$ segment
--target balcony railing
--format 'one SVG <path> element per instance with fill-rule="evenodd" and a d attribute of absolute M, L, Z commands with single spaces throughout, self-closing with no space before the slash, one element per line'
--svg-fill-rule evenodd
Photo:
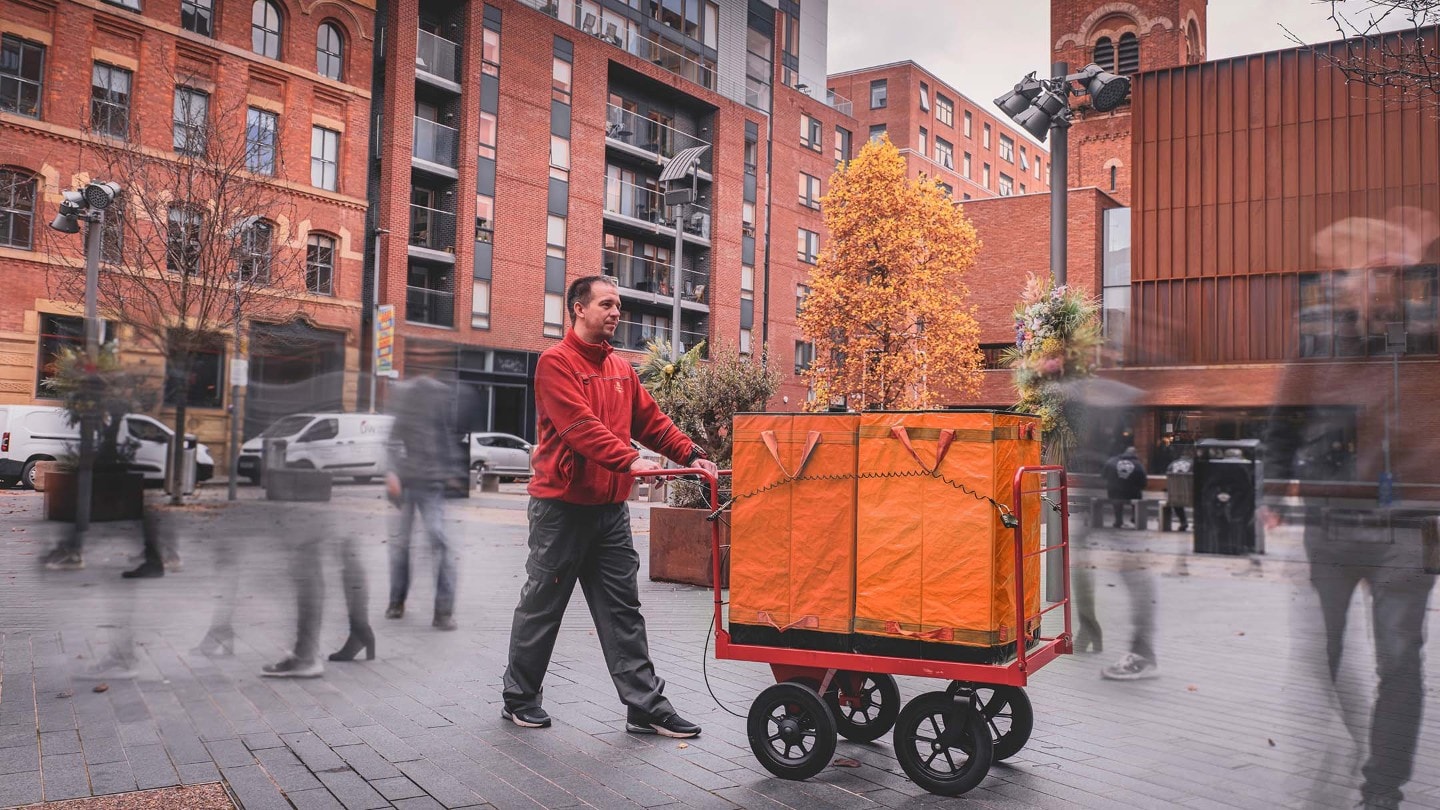
<path fill-rule="evenodd" d="M 654 187 L 641 186 L 613 177 L 606 177 L 605 212 L 617 214 L 651 223 L 669 229 L 673 229 L 673 210 L 664 207 L 662 194 Z M 711 217 L 708 207 L 696 204 L 686 206 L 687 211 L 683 224 L 686 233 L 706 240 L 710 238 Z"/>
<path fill-rule="evenodd" d="M 696 146 L 711 146 L 710 142 L 614 105 L 608 105 L 606 137 L 670 159 L 681 150 Z M 702 163 L 708 164 L 708 159 L 702 159 Z"/>
<path fill-rule="evenodd" d="M 652 341 L 670 342 L 671 332 L 669 325 L 644 324 L 635 321 L 621 320 L 610 342 L 615 348 L 641 352 L 646 351 L 648 343 Z M 680 335 L 682 348 L 688 349 L 709 336 L 705 332 L 682 330 Z"/>
<path fill-rule="evenodd" d="M 456 216 L 452 213 L 415 204 L 411 204 L 410 217 L 410 244 L 438 251 L 453 252 L 456 242 Z"/>
<path fill-rule="evenodd" d="M 417 158 L 454 169 L 458 163 L 458 130 L 431 120 L 415 116 L 414 121 L 414 137 L 412 155 Z"/>
<path fill-rule="evenodd" d="M 669 264 L 644 257 L 605 250 L 602 251 L 605 272 L 616 277 L 623 289 L 652 294 L 665 299 L 671 296 L 671 282 L 673 267 Z M 709 305 L 708 276 L 705 272 L 682 268 L 681 277 L 683 300 Z"/>
<path fill-rule="evenodd" d="M 454 326 L 454 293 L 421 287 L 406 286 L 406 322 L 449 327 Z"/>
<path fill-rule="evenodd" d="M 419 31 L 417 41 L 416 69 L 453 83 L 460 83 L 460 60 L 461 46 L 457 43 L 426 31 Z"/>
<path fill-rule="evenodd" d="M 825 103 L 829 106 L 847 116 L 851 116 L 853 112 L 853 105 L 851 101 L 835 92 L 827 89 L 825 97 Z"/>

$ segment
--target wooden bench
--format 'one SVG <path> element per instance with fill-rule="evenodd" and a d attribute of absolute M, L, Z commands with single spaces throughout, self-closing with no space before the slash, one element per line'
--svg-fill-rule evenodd
<path fill-rule="evenodd" d="M 1114 505 L 1119 504 L 1122 510 L 1122 518 L 1127 508 L 1133 521 L 1133 528 L 1139 530 L 1148 529 L 1150 518 L 1154 517 L 1158 522 L 1160 501 L 1143 499 L 1133 500 L 1119 500 L 1097 497 L 1090 502 L 1090 527 L 1095 528 L 1102 528 L 1108 525 L 1107 521 L 1114 519 Z"/>

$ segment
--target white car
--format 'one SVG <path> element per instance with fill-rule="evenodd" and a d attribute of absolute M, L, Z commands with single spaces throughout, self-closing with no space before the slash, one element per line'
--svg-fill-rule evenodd
<path fill-rule="evenodd" d="M 79 426 L 71 425 L 66 411 L 60 407 L 7 405 L 0 407 L 0 486 L 9 486 L 17 482 L 26 488 L 33 488 L 36 464 L 78 454 Z M 120 446 L 132 450 L 130 468 L 143 474 L 148 482 L 163 482 L 169 461 L 169 445 L 175 431 L 153 418 L 142 414 L 127 414 L 122 420 L 117 439 Z M 206 444 L 196 442 L 196 481 L 204 481 L 213 477 L 214 461 Z M 187 434 L 187 440 L 195 442 L 195 434 Z"/>
<path fill-rule="evenodd" d="M 263 448 L 265 439 L 282 439 L 286 440 L 285 463 L 290 468 L 323 470 L 338 476 L 353 477 L 358 483 L 365 483 L 385 473 L 388 467 L 388 440 L 394 417 L 382 414 L 354 413 L 316 413 L 291 415 L 281 418 L 255 438 L 242 445 L 239 466 L 239 473 L 253 482 L 259 483 L 263 466 Z"/>
<path fill-rule="evenodd" d="M 529 479 L 532 473 L 530 456 L 533 446 L 522 438 L 511 434 L 492 432 L 477 432 L 469 434 L 467 443 L 470 454 L 470 469 L 478 474 L 492 474 L 500 476 L 502 483 L 519 479 Z"/>

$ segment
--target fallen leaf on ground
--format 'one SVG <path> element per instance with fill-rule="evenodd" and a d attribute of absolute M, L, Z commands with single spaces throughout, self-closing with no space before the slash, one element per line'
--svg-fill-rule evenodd
<path fill-rule="evenodd" d="M 1244 636 L 1246 635 L 1245 631 L 1237 631 L 1236 635 L 1239 636 Z"/>
<path fill-rule="evenodd" d="M 93 691 L 97 693 L 102 693 L 108 691 L 109 687 L 107 683 L 99 683 L 93 687 Z"/>
<path fill-rule="evenodd" d="M 60 692 L 56 694 L 56 697 L 61 699 L 73 697 L 73 692 L 69 690 L 65 690 Z"/>
<path fill-rule="evenodd" d="M 1198 692 L 1198 686 L 1194 685 L 1189 685 L 1186 687 L 1188 692 Z"/>
<path fill-rule="evenodd" d="M 688 743 L 681 742 L 676 746 L 680 749 L 685 749 L 689 747 Z"/>
<path fill-rule="evenodd" d="M 836 758 L 832 764 L 837 767 L 858 768 L 862 765 L 859 761 L 851 758 L 845 758 Z"/>
<path fill-rule="evenodd" d="M 1276 745 L 1275 741 L 1273 739 L 1267 738 L 1267 741 L 1270 747 L 1275 747 Z"/>

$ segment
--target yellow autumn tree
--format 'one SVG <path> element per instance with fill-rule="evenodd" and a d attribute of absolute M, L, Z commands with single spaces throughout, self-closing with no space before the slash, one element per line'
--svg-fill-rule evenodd
<path fill-rule="evenodd" d="M 809 407 L 819 410 L 843 398 L 850 409 L 917 409 L 933 407 L 941 394 L 952 403 L 957 396 L 973 395 L 979 386 L 982 357 L 978 347 L 979 331 L 963 276 L 973 265 L 979 243 L 973 227 L 933 179 L 910 180 L 898 149 L 885 137 L 869 144 L 831 177 L 829 193 L 822 200 L 829 239 L 821 251 L 798 322 L 805 339 L 814 344 L 814 359 L 805 376 L 815 394 Z"/>

